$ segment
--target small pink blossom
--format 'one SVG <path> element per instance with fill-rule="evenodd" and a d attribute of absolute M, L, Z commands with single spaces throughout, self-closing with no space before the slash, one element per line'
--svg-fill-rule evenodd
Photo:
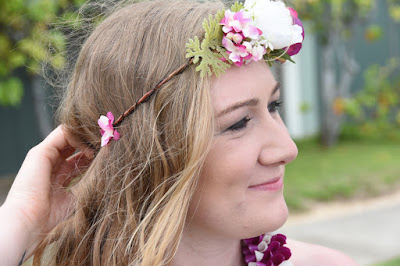
<path fill-rule="evenodd" d="M 252 25 L 253 21 L 250 16 L 251 15 L 243 10 L 237 12 L 233 12 L 229 10 L 225 10 L 225 17 L 220 21 L 220 25 L 223 25 L 223 32 L 228 35 L 230 32 L 237 33 L 242 33 L 244 38 L 258 39 L 261 34 L 261 31 Z"/>
<path fill-rule="evenodd" d="M 244 37 L 241 33 L 237 33 L 229 32 L 224 36 L 227 38 L 231 40 L 237 44 L 241 44 L 244 38 Z"/>
<path fill-rule="evenodd" d="M 251 22 L 251 18 L 247 18 L 245 15 L 244 10 L 242 10 L 238 12 L 233 12 L 229 10 L 225 10 L 225 16 L 220 22 L 221 25 L 223 25 L 223 29 L 224 33 L 227 33 L 233 30 L 238 33 L 242 31 L 246 26 L 247 28 L 247 24 Z"/>
<path fill-rule="evenodd" d="M 249 55 L 247 51 L 246 52 L 246 48 L 244 45 L 238 44 L 235 45 L 232 41 L 224 36 L 222 42 L 223 46 L 226 48 L 229 55 L 229 58 L 235 65 L 240 66 L 243 64 L 243 60 L 247 58 Z"/>
<path fill-rule="evenodd" d="M 250 44 L 250 41 L 256 41 L 260 38 L 262 31 L 253 25 L 254 22 L 251 18 L 250 14 L 244 10 L 241 10 L 237 12 L 233 12 L 229 10 L 225 10 L 225 17 L 220 21 L 220 25 L 223 25 L 222 29 L 225 34 L 222 41 L 223 46 L 227 49 L 227 53 L 229 54 L 229 58 L 235 65 L 240 66 L 245 62 L 256 61 L 260 60 L 265 53 L 265 48 L 256 46 L 257 48 Z"/>
<path fill-rule="evenodd" d="M 254 40 L 256 40 L 262 35 L 262 31 L 256 27 L 251 25 L 248 25 L 247 27 L 243 29 L 243 35 Z"/>
<path fill-rule="evenodd" d="M 265 55 L 267 51 L 266 51 L 265 47 L 259 44 L 252 45 L 250 42 L 243 42 L 243 44 L 246 48 L 246 50 L 250 55 L 251 53 L 251 57 L 249 60 L 256 62 L 262 59 L 264 55 Z"/>
<path fill-rule="evenodd" d="M 115 130 L 113 126 L 114 118 L 113 114 L 111 112 L 107 112 L 107 116 L 101 115 L 99 119 L 98 120 L 98 125 L 99 125 L 101 129 L 100 131 L 102 136 L 101 141 L 101 147 L 106 146 L 112 137 L 116 140 L 120 139 L 120 134 Z"/>
<path fill-rule="evenodd" d="M 243 39 L 244 39 L 242 35 L 243 34 L 236 33 L 235 35 L 234 33 L 232 40 L 237 44 L 238 44 L 242 43 Z"/>

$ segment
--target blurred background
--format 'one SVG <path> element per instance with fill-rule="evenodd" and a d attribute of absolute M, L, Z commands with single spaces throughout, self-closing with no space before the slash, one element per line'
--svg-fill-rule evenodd
<path fill-rule="evenodd" d="M 282 115 L 291 135 L 299 147 L 299 158 L 286 168 L 285 194 L 291 214 L 287 230 L 297 238 L 338 248 L 350 254 L 362 265 L 400 265 L 400 232 L 395 230 L 400 221 L 400 76 L 400 0 L 289 0 L 285 3 L 296 9 L 305 26 L 306 34 L 302 52 L 293 58 L 297 64 L 284 64 L 276 68 L 282 85 L 284 105 Z M 66 56 L 73 55 L 78 51 L 70 43 L 76 43 L 80 30 L 100 20 L 95 10 L 88 10 L 95 19 L 90 21 L 83 20 L 77 11 L 84 1 L 80 0 L 0 0 L 0 117 L 3 122 L 0 133 L 0 204 L 3 200 L 28 150 L 42 140 L 55 126 L 54 115 L 58 102 L 59 90 L 45 82 L 43 75 L 57 77 L 59 70 L 66 66 Z M 316 231 L 318 225 L 322 226 L 322 234 L 311 238 L 309 230 Z M 336 222 L 341 227 L 333 227 L 327 222 Z M 312 219 L 318 209 L 318 219 Z M 359 249 L 353 252 L 350 246 L 355 246 Z M 361 217 L 359 221 L 348 220 L 357 217 Z M 377 244 L 377 233 L 382 240 Z M 383 219 L 375 221 L 371 217 Z M 298 217 L 311 217 L 302 220 Z"/>

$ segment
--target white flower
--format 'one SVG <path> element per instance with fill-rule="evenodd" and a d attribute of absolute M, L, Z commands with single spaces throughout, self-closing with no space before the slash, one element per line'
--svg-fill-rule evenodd
<path fill-rule="evenodd" d="M 284 261 L 279 265 L 282 266 L 293 266 L 293 263 L 289 261 Z"/>
<path fill-rule="evenodd" d="M 283 2 L 279 1 L 263 0 L 246 0 L 244 4 L 246 10 L 248 10 L 254 19 L 256 27 L 263 31 L 262 36 L 265 40 L 265 47 L 273 50 L 288 47 L 296 43 L 300 43 L 303 41 L 302 32 L 303 31 L 301 27 L 297 25 L 293 25 L 293 19 L 289 11 Z"/>

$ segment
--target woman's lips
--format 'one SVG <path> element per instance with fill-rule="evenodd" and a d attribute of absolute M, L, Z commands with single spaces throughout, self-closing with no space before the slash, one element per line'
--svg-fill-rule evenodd
<path fill-rule="evenodd" d="M 255 185 L 249 187 L 249 189 L 263 191 L 275 191 L 279 190 L 283 188 L 283 177 L 277 177 L 264 183 L 259 184 Z"/>

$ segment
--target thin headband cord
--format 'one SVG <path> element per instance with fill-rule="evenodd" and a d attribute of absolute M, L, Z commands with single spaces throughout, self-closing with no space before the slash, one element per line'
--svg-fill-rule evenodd
<path fill-rule="evenodd" d="M 167 82 L 173 77 L 182 73 L 188 67 L 193 63 L 194 58 L 192 57 L 190 58 L 189 58 L 187 62 L 174 71 L 164 79 L 159 82 L 156 86 L 145 94 L 133 105 L 121 115 L 118 118 L 113 125 L 114 127 L 118 127 L 123 121 L 126 117 L 133 113 L 138 105 L 147 101 L 148 101 L 151 96 L 163 85 Z"/>

